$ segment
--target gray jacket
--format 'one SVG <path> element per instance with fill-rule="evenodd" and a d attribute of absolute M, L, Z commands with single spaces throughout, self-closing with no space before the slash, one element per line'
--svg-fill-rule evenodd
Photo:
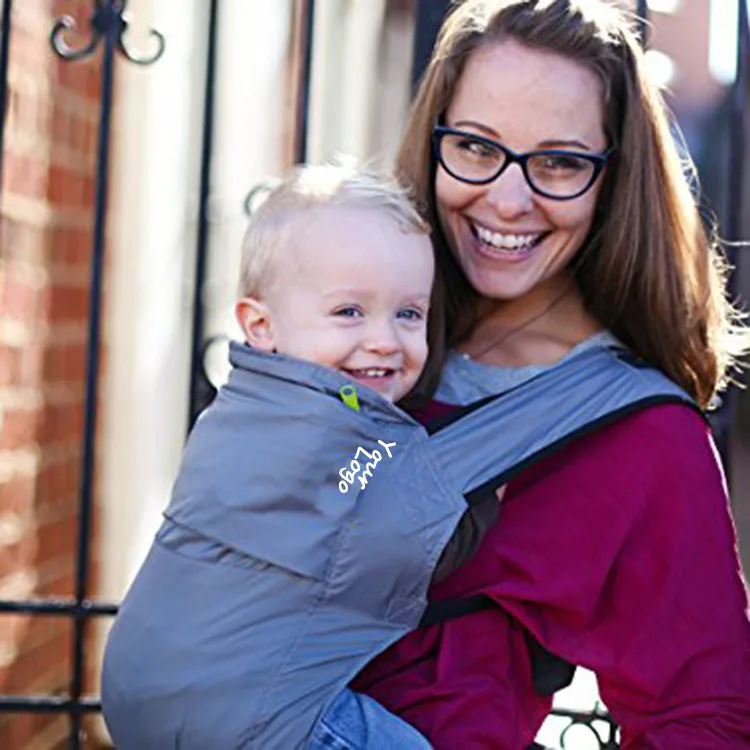
<path fill-rule="evenodd" d="M 627 363 L 611 348 L 596 347 L 568 359 L 500 397 L 476 405 L 431 435 L 408 415 L 367 389 L 358 390 L 358 411 L 345 404 L 339 392 L 351 382 L 339 374 L 315 364 L 232 345 L 232 375 L 191 433 L 164 523 L 120 610 L 107 643 L 102 688 L 104 716 L 119 750 L 259 748 L 263 750 L 299 748 L 330 701 L 369 660 L 418 624 L 427 609 L 426 594 L 434 566 L 466 509 L 466 498 L 493 491 L 522 465 L 587 425 L 655 401 L 688 401 L 687 397 L 660 373 Z"/>

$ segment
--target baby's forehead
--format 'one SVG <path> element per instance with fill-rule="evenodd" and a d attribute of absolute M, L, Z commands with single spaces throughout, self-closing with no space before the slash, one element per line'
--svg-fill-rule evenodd
<path fill-rule="evenodd" d="M 286 223 L 280 248 L 274 259 L 274 275 L 278 284 L 335 283 L 340 284 L 349 279 L 357 282 L 358 287 L 365 287 L 369 284 L 397 283 L 399 274 L 432 275 L 432 248 L 428 233 L 420 231 L 400 220 L 398 215 L 383 209 L 346 205 L 324 205 L 298 212 L 293 221 Z"/>
<path fill-rule="evenodd" d="M 408 244 L 415 234 L 428 236 L 427 232 L 421 230 L 396 211 L 386 207 L 351 204 L 317 204 L 299 210 L 289 217 L 283 236 L 284 251 L 290 258 L 323 260 L 327 257 L 338 257 L 343 249 L 353 253 L 360 248 L 386 242 L 390 244 Z"/>
<path fill-rule="evenodd" d="M 398 205 L 351 200 L 346 202 L 327 202 L 301 206 L 289 213 L 290 222 L 298 225 L 297 230 L 308 234 L 313 226 L 322 233 L 329 232 L 333 233 L 347 229 L 357 232 L 359 226 L 383 225 L 394 226 L 404 232 L 419 232 L 427 233 L 428 230 L 418 227 L 407 213 L 407 209 Z"/>

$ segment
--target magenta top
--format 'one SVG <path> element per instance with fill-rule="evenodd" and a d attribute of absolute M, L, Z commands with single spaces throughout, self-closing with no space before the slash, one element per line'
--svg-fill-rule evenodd
<path fill-rule="evenodd" d="M 499 606 L 411 633 L 371 663 L 355 681 L 354 688 L 367 693 L 422 731 L 438 750 L 518 750 L 532 742 L 552 703 L 534 692 L 525 632 L 529 630 L 548 651 L 597 673 L 602 699 L 622 729 L 623 750 L 747 750 L 750 746 L 750 625 L 723 475 L 706 423 L 688 407 L 668 405 L 649 408 L 574 442 L 525 471 L 508 485 L 497 524 L 489 533 L 475 558 L 431 590 L 433 601 L 485 593 Z M 435 401 L 418 417 L 426 420 L 454 408 Z"/>

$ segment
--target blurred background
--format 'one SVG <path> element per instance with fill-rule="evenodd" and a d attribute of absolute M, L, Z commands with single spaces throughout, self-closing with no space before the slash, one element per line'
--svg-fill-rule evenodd
<path fill-rule="evenodd" d="M 0 749 L 35 750 L 68 747 L 71 725 L 65 697 L 98 693 L 98 668 L 110 617 L 88 617 L 84 598 L 119 602 L 145 554 L 165 506 L 189 426 L 226 374 L 226 336 L 235 336 L 232 307 L 240 243 L 250 209 L 266 183 L 300 159 L 317 162 L 345 153 L 376 167 L 390 166 L 414 86 L 447 0 L 130 0 L 126 27 L 121 23 L 122 0 L 3 0 L 1 61 L 3 114 L 0 211 L 0 601 L 0 692 L 8 696 L 41 696 L 34 711 L 14 697 L 0 701 Z M 726 241 L 750 240 L 750 103 L 746 39 L 739 33 L 741 0 L 635 0 L 622 5 L 646 12 L 649 70 L 664 90 L 700 175 L 706 216 L 714 214 Z M 750 571 L 750 394 L 734 388 L 712 419 L 731 489 L 744 564 Z M 81 747 L 108 747 L 106 731 L 84 701 L 82 715 L 71 714 Z M 734 299 L 750 300 L 750 249 L 729 245 Z M 591 710 L 597 699 L 594 678 L 584 674 L 557 698 L 557 706 Z M 566 719 L 551 719 L 539 739 L 557 748 Z M 568 748 L 600 747 L 583 727 L 567 735 Z M 52 49 L 49 36 L 63 14 L 72 17 L 71 29 L 57 36 L 62 57 Z M 99 32 L 122 44 L 111 70 Z M 90 336 L 99 340 L 98 357 L 86 359 Z M 744 49 L 743 77 L 738 87 L 738 46 Z M 22 602 L 52 599 L 61 604 L 32 607 Z M 154 61 L 137 65 L 138 54 Z"/>

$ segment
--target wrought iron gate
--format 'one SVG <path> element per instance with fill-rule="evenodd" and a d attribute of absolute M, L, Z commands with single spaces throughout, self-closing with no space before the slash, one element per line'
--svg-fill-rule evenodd
<path fill-rule="evenodd" d="M 105 226 L 113 84 L 113 62 L 116 51 L 133 64 L 148 65 L 156 61 L 164 50 L 165 41 L 158 31 L 152 31 L 153 52 L 144 58 L 132 54 L 126 36 L 128 25 L 125 14 L 127 0 L 92 0 L 88 42 L 79 48 L 71 48 L 64 39 L 75 23 L 64 16 L 50 29 L 50 52 L 74 65 L 82 63 L 102 47 L 100 116 L 98 134 L 93 242 L 90 275 L 84 433 L 83 437 L 75 589 L 73 598 L 0 601 L 0 614 L 46 615 L 70 619 L 73 623 L 72 670 L 68 695 L 0 696 L 0 712 L 65 713 L 70 719 L 70 750 L 80 750 L 84 741 L 82 721 L 85 714 L 101 710 L 99 698 L 83 695 L 85 627 L 92 617 L 110 617 L 117 613 L 117 604 L 91 601 L 88 597 L 97 396 Z M 190 424 L 215 393 L 204 369 L 205 336 L 204 313 L 200 282 L 205 276 L 208 247 L 208 213 L 209 181 L 214 130 L 213 123 L 219 0 L 209 0 L 208 48 L 205 91 L 195 276 L 196 280 L 192 324 L 193 337 L 189 412 Z M 746 0 L 740 0 L 739 68 L 733 108 L 732 145 L 735 154 L 742 154 L 750 51 L 750 30 Z M 315 0 L 300 0 L 304 13 L 303 49 L 297 109 L 296 160 L 305 160 L 314 8 Z M 414 49 L 414 81 L 421 73 L 433 42 L 437 27 L 450 2 L 446 0 L 414 0 L 417 22 Z M 13 0 L 3 0 L 0 54 L 0 170 L 2 163 L 8 92 L 8 70 Z M 555 711 L 569 721 L 568 729 L 582 725 L 592 729 L 602 748 L 616 748 L 616 727 L 607 713 L 596 708 L 593 712 Z M 734 239 L 739 238 L 743 158 L 734 158 L 728 233 Z M 727 434 L 729 411 L 719 413 L 719 434 Z M 638 0 L 641 17 L 647 18 L 647 0 Z M 597 723 L 605 728 L 602 736 L 592 727 Z"/>

